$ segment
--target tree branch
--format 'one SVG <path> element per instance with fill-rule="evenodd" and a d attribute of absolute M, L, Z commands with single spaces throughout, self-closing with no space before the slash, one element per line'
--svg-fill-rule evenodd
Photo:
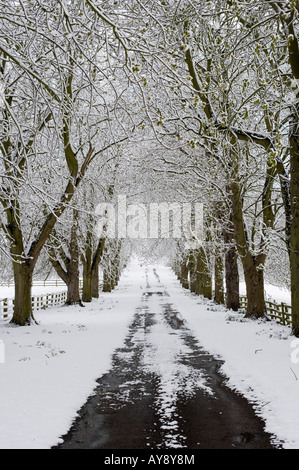
<path fill-rule="evenodd" d="M 203 87 L 197 74 L 193 61 L 190 48 L 188 47 L 185 53 L 186 64 L 187 64 L 189 73 L 191 77 L 193 86 L 204 105 L 204 111 L 207 118 L 211 121 L 213 126 L 220 132 L 227 132 L 232 136 L 230 137 L 235 137 L 239 140 L 247 142 L 252 142 L 257 144 L 267 150 L 274 147 L 272 140 L 267 136 L 258 133 L 253 131 L 247 130 L 246 131 L 235 127 L 224 126 L 218 122 L 215 116 L 211 105 L 206 94 L 202 91 Z"/>

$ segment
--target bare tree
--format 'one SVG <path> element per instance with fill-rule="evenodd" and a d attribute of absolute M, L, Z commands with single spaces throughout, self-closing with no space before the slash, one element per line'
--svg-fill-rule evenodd
<path fill-rule="evenodd" d="M 42 250 L 58 220 L 67 208 L 81 183 L 92 161 L 118 140 L 120 133 L 114 135 L 109 124 L 111 118 L 104 87 L 110 82 L 103 68 L 100 78 L 101 64 L 103 60 L 102 44 L 95 46 L 90 30 L 82 30 L 82 13 L 79 2 L 69 7 L 62 1 L 44 5 L 37 1 L 2 5 L 2 32 L 0 40 L 1 69 L 4 86 L 2 110 L 4 124 L 1 138 L 2 180 L 1 200 L 4 218 L 2 226 L 10 245 L 10 254 L 13 261 L 15 284 L 15 304 L 12 322 L 21 325 L 29 323 L 32 317 L 31 304 L 31 287 L 33 272 Z M 28 199 L 35 210 L 34 216 L 28 217 L 26 206 Z M 110 99 L 119 98 L 116 89 L 110 86 Z M 95 80 L 102 78 L 102 91 L 95 88 Z M 16 27 L 19 35 L 16 42 Z M 97 126 L 101 119 L 102 127 Z M 122 138 L 124 134 L 121 126 Z"/>

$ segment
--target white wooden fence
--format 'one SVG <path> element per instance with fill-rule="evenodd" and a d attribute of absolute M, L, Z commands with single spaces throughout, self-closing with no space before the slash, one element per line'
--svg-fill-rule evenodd
<path fill-rule="evenodd" d="M 61 292 L 57 292 L 49 294 L 45 294 L 34 296 L 32 298 L 32 310 L 36 311 L 47 308 L 51 306 L 59 306 L 65 304 L 67 297 L 67 291 L 63 291 Z M 6 298 L 4 299 L 0 299 L 0 320 L 4 320 L 10 317 L 13 313 L 14 303 L 14 299 L 10 298 Z"/>
<path fill-rule="evenodd" d="M 65 290 L 48 294 L 44 294 L 32 296 L 32 307 L 33 311 L 37 311 L 43 309 L 53 306 L 60 306 L 66 303 L 67 296 L 67 291 L 66 284 L 60 279 L 52 279 L 54 280 L 38 281 L 33 281 L 33 287 L 49 287 L 49 289 L 52 287 L 60 287 L 65 288 Z M 13 314 L 14 302 L 14 298 L 0 298 L 0 321 L 9 318 Z M 7 287 L 14 287 L 14 283 L 12 282 L 10 283 L 2 284 L 2 286 Z M 82 289 L 83 284 L 83 280 L 81 278 L 79 282 L 80 289 Z"/>

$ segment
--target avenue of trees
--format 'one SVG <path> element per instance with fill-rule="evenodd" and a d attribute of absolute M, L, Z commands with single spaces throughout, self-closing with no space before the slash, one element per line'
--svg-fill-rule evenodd
<path fill-rule="evenodd" d="M 146 250 L 167 256 L 184 287 L 237 310 L 239 306 L 239 279 L 244 277 L 248 302 L 246 316 L 259 319 L 265 315 L 264 277 L 273 279 L 280 285 L 289 279 L 292 305 L 292 334 L 299 336 L 299 90 L 298 1 L 146 0 L 0 0 L 0 142 L 1 262 L 11 266 L 15 284 L 14 324 L 24 325 L 34 320 L 31 308 L 31 288 L 33 277 L 54 270 L 68 286 L 68 304 L 88 302 L 99 295 L 99 268 L 103 277 L 103 290 L 112 291 L 133 250 Z M 101 202 L 115 203 L 119 194 L 125 194 L 131 203 L 168 202 L 201 202 L 204 206 L 204 243 L 196 248 L 188 248 L 184 240 L 168 239 L 141 241 L 108 238 L 95 233 L 97 205 Z M 82 298 L 79 289 L 79 277 L 82 273 L 84 282 Z"/>

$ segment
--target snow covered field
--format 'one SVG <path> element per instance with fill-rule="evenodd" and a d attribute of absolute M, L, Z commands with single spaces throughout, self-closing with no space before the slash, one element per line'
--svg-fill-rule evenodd
<path fill-rule="evenodd" d="M 143 290 L 146 286 L 145 269 L 135 262 L 123 275 L 118 287 L 113 293 L 102 294 L 101 298 L 82 308 L 78 307 L 59 307 L 37 312 L 35 316 L 40 324 L 28 327 L 16 328 L 4 321 L 0 322 L 0 337 L 5 347 L 5 363 L 0 364 L 0 449 L 23 448 L 28 449 L 49 448 L 58 443 L 60 436 L 67 432 L 78 410 L 92 392 L 96 384 L 96 379 L 109 370 L 113 351 L 122 345 L 126 335 L 126 331 L 140 302 Z M 276 435 L 278 441 L 283 441 L 285 448 L 299 448 L 299 428 L 297 423 L 299 415 L 299 343 L 290 334 L 290 329 L 271 322 L 245 320 L 242 315 L 234 313 L 196 296 L 181 288 L 173 272 L 168 267 L 158 266 L 157 271 L 176 309 L 181 313 L 201 345 L 211 353 L 224 360 L 222 371 L 228 377 L 230 386 L 240 391 L 254 404 L 256 411 L 266 422 L 266 430 Z M 278 301 L 282 301 L 272 291 L 272 297 Z M 153 369 L 160 366 L 153 364 Z"/>

